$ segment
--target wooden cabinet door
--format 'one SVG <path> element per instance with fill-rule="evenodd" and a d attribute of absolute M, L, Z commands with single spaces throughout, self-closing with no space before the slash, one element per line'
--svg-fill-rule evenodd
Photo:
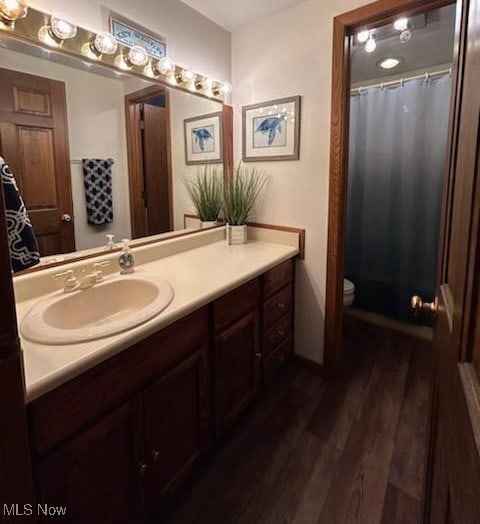
<path fill-rule="evenodd" d="M 258 312 L 253 312 L 234 324 L 215 339 L 214 346 L 215 372 L 215 420 L 217 433 L 221 433 L 223 429 L 229 426 L 251 401 L 257 392 L 259 373 L 259 360 L 261 356 L 259 352 L 258 337 Z"/>
<path fill-rule="evenodd" d="M 141 400 L 136 400 L 122 407 L 70 442 L 62 449 L 41 463 L 37 468 L 37 476 L 39 504 L 51 507 L 65 507 L 66 519 L 69 523 L 90 524 L 97 522 L 104 524 L 130 524 L 144 521 L 142 493 L 142 477 L 146 469 L 143 463 L 143 449 Z M 56 522 L 63 519 L 53 515 L 49 517 L 42 517 L 40 522 Z"/>
<path fill-rule="evenodd" d="M 148 468 L 147 481 L 148 505 L 152 511 L 171 494 L 186 477 L 200 456 L 207 449 L 209 422 L 208 416 L 209 408 L 209 398 L 207 370 L 207 348 L 204 347 L 172 370 L 144 394 L 144 415 L 147 464 Z"/>
<path fill-rule="evenodd" d="M 1 68 L 0 73 L 0 153 L 14 173 L 34 228 L 42 256 L 70 252 L 75 250 L 72 191 L 70 172 L 65 87 L 65 83 Z"/>

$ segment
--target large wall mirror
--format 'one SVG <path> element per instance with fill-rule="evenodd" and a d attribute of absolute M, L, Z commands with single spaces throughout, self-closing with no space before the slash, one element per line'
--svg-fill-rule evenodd
<path fill-rule="evenodd" d="M 30 216 L 40 248 L 43 266 L 103 250 L 108 242 L 107 235 L 114 235 L 115 243 L 124 238 L 140 239 L 185 229 L 184 216 L 193 210 L 184 185 L 184 177 L 211 164 L 220 172 L 224 170 L 222 103 L 217 101 L 76 58 L 68 55 L 2 36 L 0 47 L 0 152 L 13 171 Z M 106 183 L 89 183 L 89 170 L 105 173 Z"/>

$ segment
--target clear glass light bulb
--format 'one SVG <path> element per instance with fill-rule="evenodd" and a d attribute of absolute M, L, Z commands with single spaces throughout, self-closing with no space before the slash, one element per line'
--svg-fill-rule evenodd
<path fill-rule="evenodd" d="M 394 28 L 399 31 L 403 31 L 407 29 L 409 21 L 408 18 L 404 17 L 397 19 L 394 23 Z"/>
<path fill-rule="evenodd" d="M 12 22 L 19 19 L 23 18 L 27 15 L 28 9 L 26 1 L 22 0 L 0 0 L 0 14 L 2 19 Z"/>
<path fill-rule="evenodd" d="M 213 86 L 213 79 L 210 77 L 204 77 L 202 81 L 202 85 L 203 89 L 207 90 L 211 90 Z"/>
<path fill-rule="evenodd" d="M 101 54 L 110 55 L 115 54 L 118 48 L 118 43 L 115 38 L 111 33 L 107 32 L 101 32 L 96 35 L 93 44 L 94 48 Z"/>
<path fill-rule="evenodd" d="M 407 43 L 412 37 L 412 32 L 408 29 L 404 31 L 400 34 L 400 41 L 403 45 L 403 43 Z"/>
<path fill-rule="evenodd" d="M 226 82 L 225 82 L 220 85 L 220 91 L 223 95 L 227 95 L 232 92 L 232 87 L 230 83 Z"/>
<path fill-rule="evenodd" d="M 129 61 L 134 65 L 142 67 L 145 66 L 148 60 L 148 55 L 146 51 L 143 47 L 135 46 L 130 49 L 128 56 Z"/>
<path fill-rule="evenodd" d="M 61 40 L 65 40 L 70 39 L 75 37 L 77 33 L 77 26 L 73 22 L 63 15 L 56 14 L 51 17 L 50 23 L 50 27 L 52 32 L 54 36 Z"/>
<path fill-rule="evenodd" d="M 171 73 L 175 70 L 175 63 L 171 59 L 167 57 L 163 57 L 157 62 L 155 67 L 157 72 L 163 75 L 167 75 Z"/>
<path fill-rule="evenodd" d="M 366 43 L 365 48 L 365 50 L 369 53 L 375 51 L 376 47 L 376 42 L 374 38 L 372 37 L 370 37 Z"/>
<path fill-rule="evenodd" d="M 182 82 L 187 83 L 192 82 L 195 78 L 196 75 L 195 74 L 192 70 L 188 69 L 183 69 L 181 73 L 181 78 Z"/>
<path fill-rule="evenodd" d="M 358 42 L 362 44 L 365 43 L 369 39 L 370 35 L 370 31 L 366 30 L 362 31 L 360 31 L 356 36 Z"/>

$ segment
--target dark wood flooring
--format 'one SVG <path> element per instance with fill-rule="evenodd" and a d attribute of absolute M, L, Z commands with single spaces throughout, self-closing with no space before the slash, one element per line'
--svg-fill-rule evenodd
<path fill-rule="evenodd" d="M 158 521 L 164 524 L 205 524 L 256 523 L 341 524 L 345 523 L 412 524 L 419 523 L 429 402 L 430 361 L 430 343 L 355 320 L 346 325 L 345 343 L 349 356 L 349 364 L 339 377 L 327 379 L 296 364 L 289 364 L 251 408 Z"/>

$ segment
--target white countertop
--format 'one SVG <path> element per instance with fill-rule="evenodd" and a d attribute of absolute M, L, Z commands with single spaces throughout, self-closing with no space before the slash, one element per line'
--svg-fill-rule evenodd
<path fill-rule="evenodd" d="M 79 344 L 64 346 L 49 346 L 33 343 L 21 338 L 25 369 L 27 402 L 31 401 L 123 350 L 223 295 L 233 289 L 298 254 L 298 249 L 285 245 L 255 241 L 239 246 L 229 246 L 223 241 L 217 241 L 213 243 L 138 266 L 135 271 L 139 275 L 143 273 L 153 274 L 169 282 L 174 289 L 175 297 L 168 308 L 148 322 L 134 329 L 106 338 Z M 17 303 L 17 312 L 19 324 L 24 316 L 40 298 L 35 298 Z M 52 296 L 63 292 L 56 291 Z"/>

